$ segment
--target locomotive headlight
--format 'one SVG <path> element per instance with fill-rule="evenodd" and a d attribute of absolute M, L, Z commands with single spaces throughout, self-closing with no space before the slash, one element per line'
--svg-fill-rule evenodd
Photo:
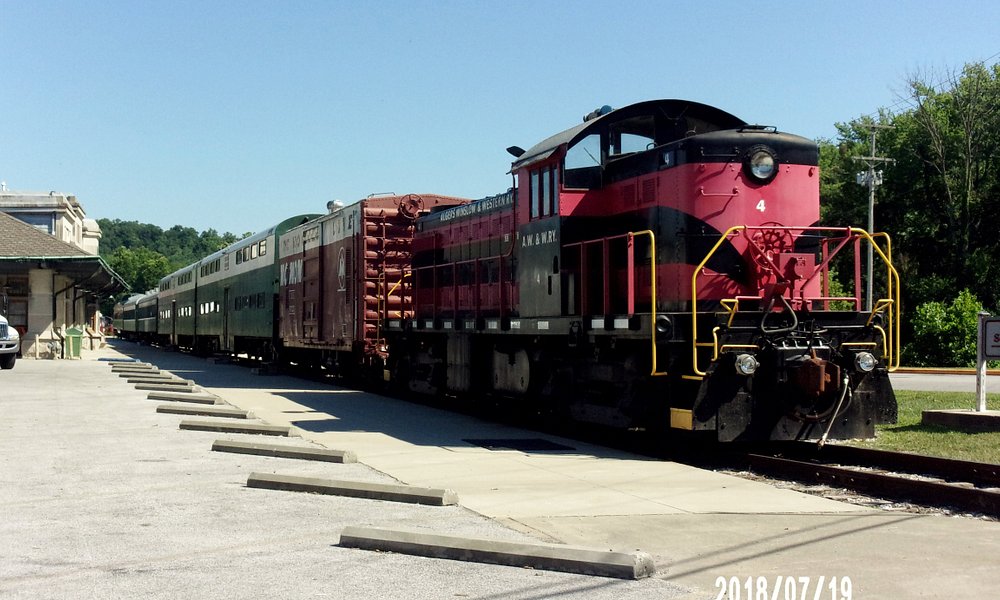
<path fill-rule="evenodd" d="M 753 375 L 759 366 L 759 362 L 752 354 L 741 354 L 736 357 L 735 366 L 737 373 L 743 375 L 748 376 Z"/>
<path fill-rule="evenodd" d="M 672 323 L 667 315 L 657 315 L 655 323 L 656 333 L 661 336 L 671 336 L 672 332 Z"/>
<path fill-rule="evenodd" d="M 762 147 L 755 147 L 747 153 L 744 165 L 746 174 L 752 179 L 759 183 L 766 183 L 773 179 L 777 173 L 778 169 L 777 161 L 774 155 L 769 149 Z"/>
<path fill-rule="evenodd" d="M 868 352 L 859 352 L 855 357 L 855 366 L 858 371 L 867 373 L 873 370 L 877 362 L 874 356 Z"/>

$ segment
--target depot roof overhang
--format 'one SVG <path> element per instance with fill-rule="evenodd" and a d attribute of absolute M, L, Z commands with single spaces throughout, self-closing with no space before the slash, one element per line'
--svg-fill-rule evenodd
<path fill-rule="evenodd" d="M 116 294 L 131 289 L 128 285 L 100 256 L 90 255 L 80 256 L 24 256 L 14 257 L 6 256 L 0 257 L 0 274 L 20 274 L 31 268 L 50 269 L 72 281 L 74 286 L 83 291 L 103 296 Z"/>

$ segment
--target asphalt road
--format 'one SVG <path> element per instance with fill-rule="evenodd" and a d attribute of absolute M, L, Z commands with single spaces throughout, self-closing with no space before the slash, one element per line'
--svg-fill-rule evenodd
<path fill-rule="evenodd" d="M 975 393 L 977 384 L 976 376 L 972 374 L 960 374 L 925 371 L 908 371 L 904 371 L 891 374 L 890 378 L 894 388 L 902 390 L 937 391 L 966 392 Z M 1000 375 L 986 375 L 987 393 L 1000 393 Z M 973 403 L 969 408 L 975 408 Z"/>

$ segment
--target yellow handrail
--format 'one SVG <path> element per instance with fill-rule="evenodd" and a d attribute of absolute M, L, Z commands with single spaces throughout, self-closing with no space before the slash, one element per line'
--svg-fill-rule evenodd
<path fill-rule="evenodd" d="M 869 326 L 875 314 L 883 313 L 887 315 L 888 334 L 880 327 L 876 326 L 883 338 L 883 347 L 889 372 L 895 371 L 900 366 L 900 354 L 898 350 L 901 342 L 900 321 L 900 284 L 899 275 L 891 262 L 891 238 L 885 233 L 870 234 L 861 228 L 848 228 L 847 231 L 866 240 L 871 244 L 887 268 L 886 298 L 879 299 L 868 321 Z M 693 376 L 683 376 L 692 379 L 704 377 L 708 373 L 699 368 L 699 347 L 712 347 L 713 361 L 718 358 L 719 352 L 717 332 L 713 329 L 713 342 L 698 342 L 698 296 L 697 279 L 717 250 L 735 233 L 751 229 L 743 225 L 731 227 L 723 233 L 694 270 L 691 277 L 692 370 Z M 738 299 L 724 299 L 720 301 L 729 315 L 730 325 L 739 305 Z M 801 230 L 828 229 L 834 231 L 846 231 L 842 228 L 814 228 L 808 227 Z M 885 250 L 876 242 L 874 238 L 885 239 Z"/>
<path fill-rule="evenodd" d="M 636 236 L 648 235 L 650 242 L 650 253 L 651 285 L 650 299 L 651 301 L 651 355 L 652 359 L 651 376 L 665 376 L 669 373 L 659 371 L 657 361 L 656 318 L 656 305 L 657 301 L 656 282 L 656 258 L 655 235 L 652 230 L 641 230 L 643 231 L 631 232 L 628 235 L 630 239 Z"/>
<path fill-rule="evenodd" d="M 884 252 L 867 231 L 859 228 L 851 228 L 852 232 L 861 235 L 869 241 L 887 267 L 887 291 L 889 295 L 889 299 L 880 299 L 876 306 L 880 307 L 880 311 L 889 308 L 886 312 L 888 319 L 888 331 L 889 346 L 886 358 L 889 372 L 894 372 L 899 368 L 901 355 L 899 351 L 901 340 L 901 329 L 899 325 L 901 321 L 900 282 L 899 276 L 891 261 L 891 240 L 887 233 L 879 233 L 874 235 L 886 239 L 886 251 Z M 877 311 L 873 309 L 873 314 Z"/>
<path fill-rule="evenodd" d="M 691 282 L 692 302 L 691 306 L 692 326 L 692 370 L 696 376 L 704 377 L 708 373 L 699 369 L 698 362 L 698 350 L 699 344 L 697 341 L 698 336 L 697 319 L 697 280 L 698 276 L 709 260 L 723 243 L 728 239 L 730 235 L 738 231 L 742 231 L 746 230 L 746 226 L 735 226 L 728 229 L 719 239 L 716 243 L 709 251 L 693 272 Z M 714 355 L 717 351 L 717 347 L 713 352 Z"/>

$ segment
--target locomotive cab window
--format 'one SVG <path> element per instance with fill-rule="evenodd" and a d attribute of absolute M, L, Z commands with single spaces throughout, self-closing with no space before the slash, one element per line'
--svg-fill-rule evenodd
<path fill-rule="evenodd" d="M 558 182 L 558 166 L 551 165 L 530 171 L 530 216 L 531 220 L 547 217 L 558 214 L 559 207 L 558 196 L 559 189 Z"/>
<path fill-rule="evenodd" d="M 585 137 L 568 149 L 564 161 L 564 167 L 565 187 L 573 189 L 594 189 L 600 187 L 601 177 L 601 142 L 600 135 L 595 133 Z"/>
<path fill-rule="evenodd" d="M 642 152 L 656 146 L 654 121 L 652 116 L 640 116 L 611 124 L 609 128 L 609 159 Z"/>

